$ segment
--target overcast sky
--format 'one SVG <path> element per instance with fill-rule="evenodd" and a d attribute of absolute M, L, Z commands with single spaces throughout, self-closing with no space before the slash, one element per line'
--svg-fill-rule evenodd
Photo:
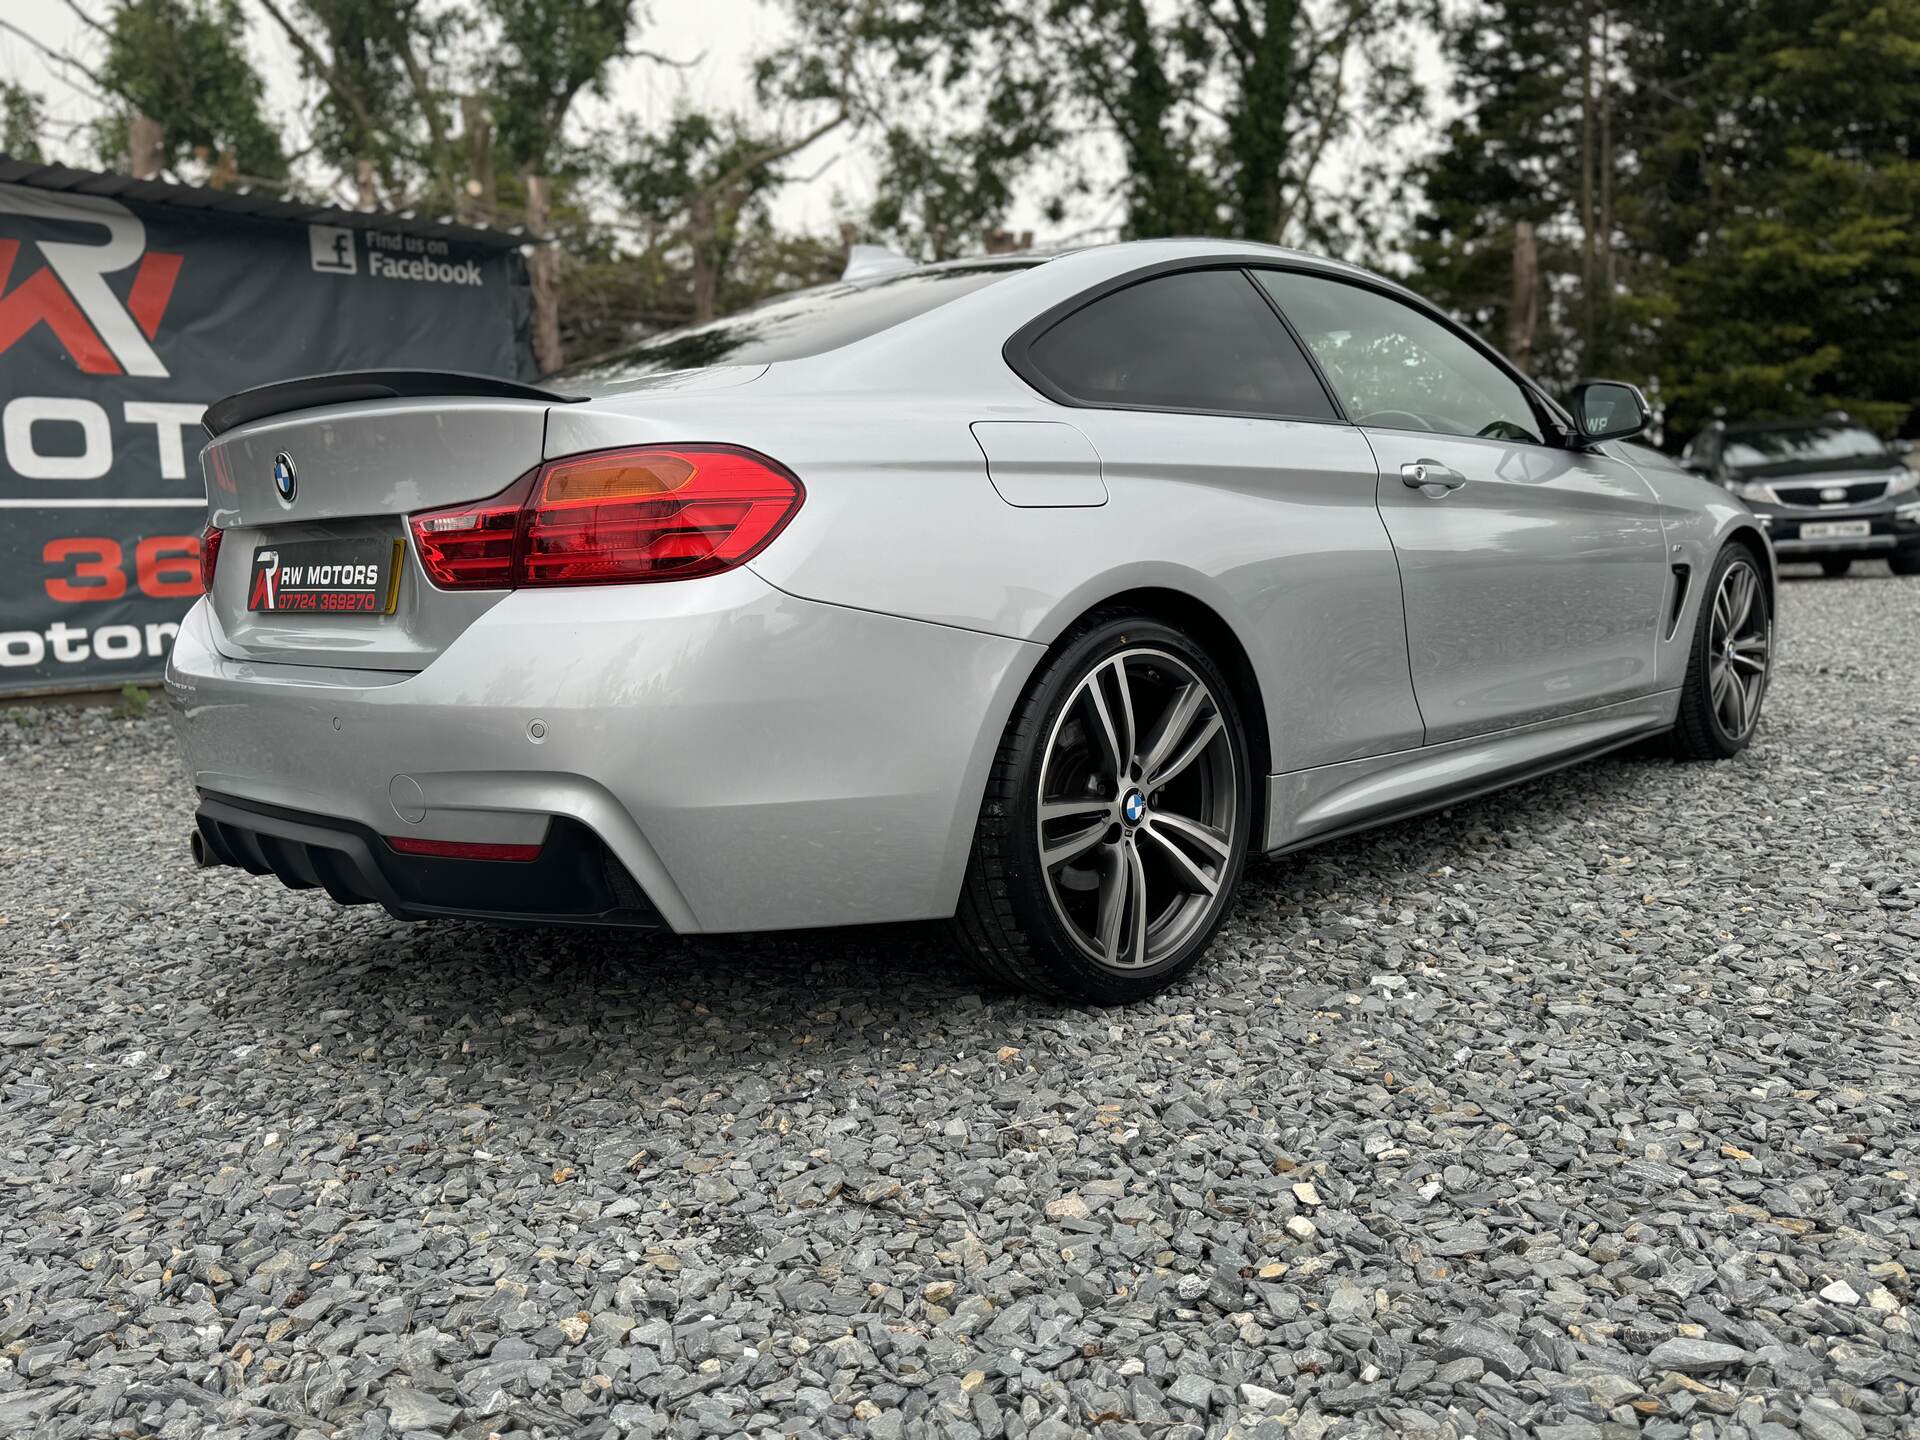
<path fill-rule="evenodd" d="M 650 20 L 635 42 L 651 50 L 695 64 L 670 68 L 640 60 L 623 62 L 612 75 L 610 103 L 587 102 L 575 107 L 578 122 L 605 121 L 615 109 L 635 111 L 651 122 L 665 121 L 679 103 L 710 111 L 753 110 L 750 69 L 754 57 L 776 47 L 788 32 L 784 10 L 768 0 L 652 0 Z M 873 188 L 874 165 L 863 141 L 835 132 L 789 161 L 788 173 L 797 178 L 775 197 L 775 217 L 785 227 L 830 232 L 840 217 L 861 214 Z M 98 108 L 54 66 L 18 37 L 0 30 L 0 75 L 23 82 L 47 98 L 52 132 L 48 148 L 61 158 L 92 164 L 83 125 Z M 240 0 L 253 22 L 250 37 L 273 117 L 284 126 L 297 125 L 308 92 L 291 45 L 252 0 Z M 54 49 L 96 58 L 99 41 L 64 0 L 0 0 L 0 14 Z M 1106 198 L 1080 202 L 1061 226 L 1049 226 L 1034 205 L 1017 206 L 1010 220 L 1013 229 L 1034 229 L 1043 240 L 1111 224 L 1119 217 L 1118 204 Z M 1416 64 L 1432 95 L 1439 96 L 1445 72 L 1431 48 Z M 1356 157 L 1334 153 L 1322 168 L 1322 182 L 1337 177 Z M 1417 146 L 1433 133 L 1434 119 L 1405 138 Z M 84 8 L 104 14 L 102 0 L 76 0 Z M 305 137 L 294 133 L 289 139 L 297 149 Z M 797 127 L 806 117 L 786 117 Z"/>

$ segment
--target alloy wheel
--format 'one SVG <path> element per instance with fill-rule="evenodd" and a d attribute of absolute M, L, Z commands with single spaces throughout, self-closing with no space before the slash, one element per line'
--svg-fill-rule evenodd
<path fill-rule="evenodd" d="M 1242 819 L 1233 748 L 1220 699 L 1190 664 L 1164 649 L 1137 646 L 1106 657 L 1076 686 L 1053 725 L 1040 771 L 1037 815 L 1038 843 L 1047 894 L 1075 944 L 1093 961 L 1112 970 L 1138 971 L 1164 962 L 1209 924 L 1224 895 Z"/>
<path fill-rule="evenodd" d="M 1756 569 L 1743 559 L 1726 569 L 1714 599 L 1708 635 L 1708 664 L 1709 696 L 1718 724 L 1730 740 L 1741 740 L 1756 726 L 1770 667 L 1772 626 Z"/>

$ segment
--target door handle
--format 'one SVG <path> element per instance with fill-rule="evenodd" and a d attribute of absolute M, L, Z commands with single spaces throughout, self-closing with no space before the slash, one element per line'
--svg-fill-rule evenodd
<path fill-rule="evenodd" d="M 1456 489 L 1465 483 L 1465 477 L 1441 462 L 1433 460 L 1420 460 L 1401 465 L 1401 473 L 1404 484 L 1410 488 L 1421 488 L 1427 486 L 1438 486 L 1448 490 Z"/>

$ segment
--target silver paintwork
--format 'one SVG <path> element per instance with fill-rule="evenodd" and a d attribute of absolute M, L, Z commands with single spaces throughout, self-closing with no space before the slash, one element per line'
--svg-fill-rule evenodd
<path fill-rule="evenodd" d="M 1150 265 L 1223 256 L 1358 277 L 1352 268 L 1265 246 L 1171 240 L 1107 247 L 1054 258 L 868 339 L 810 359 L 651 377 L 608 386 L 587 404 L 415 399 L 335 406 L 242 426 L 206 447 L 211 519 L 229 530 L 216 594 L 189 614 L 169 663 L 168 688 L 196 782 L 207 788 L 433 838 L 521 839 L 551 814 L 575 815 L 603 835 L 676 930 L 708 931 L 938 916 L 952 912 L 987 773 L 1011 708 L 1052 644 L 1087 612 L 1121 595 L 1184 620 L 1209 614 L 1259 685 L 1246 716 L 1266 782 L 1251 820 L 1269 848 L 1289 847 L 1573 760 L 1671 723 L 1701 596 L 1676 593 L 1676 566 L 1700 578 L 1733 533 L 1761 534 L 1740 502 L 1640 445 L 1608 443 L 1582 451 L 1327 423 L 1066 407 L 1044 399 L 1011 372 L 1000 346 L 1029 319 L 1092 286 Z M 440 594 L 409 552 L 399 614 L 387 620 L 251 617 L 245 610 L 246 557 L 262 535 L 404 534 L 403 512 L 494 495 L 543 458 L 648 441 L 726 441 L 771 454 L 802 478 L 808 498 L 786 531 L 745 569 L 704 580 L 575 591 Z M 270 463 L 283 450 L 300 468 L 291 508 L 275 496 Z M 1462 483 L 1408 486 L 1401 467 L 1430 461 Z M 418 820 L 401 819 L 389 792 L 402 775 L 419 787 Z"/>

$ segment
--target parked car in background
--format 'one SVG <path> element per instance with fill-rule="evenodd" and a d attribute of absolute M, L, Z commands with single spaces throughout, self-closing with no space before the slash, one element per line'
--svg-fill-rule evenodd
<path fill-rule="evenodd" d="M 1816 419 L 1712 425 L 1693 439 L 1681 454 L 1682 465 L 1732 490 L 1763 520 L 1780 561 L 1818 561 L 1828 576 L 1844 576 L 1855 559 L 1886 558 L 1897 575 L 1920 575 L 1920 475 L 1903 463 L 1904 446 L 1889 443 L 1839 412 Z"/>
<path fill-rule="evenodd" d="M 1693 760 L 1733 757 L 1757 729 L 1773 650 L 1774 561 L 1750 511 L 1633 439 L 1650 418 L 1633 385 L 1586 381 L 1561 405 L 1439 310 L 1387 279 L 1293 251 L 1236 242 L 1167 241 L 902 269 L 787 297 L 528 387 L 470 376 L 395 371 L 272 384 L 210 407 L 205 596 L 182 622 L 166 680 L 200 797 L 195 854 L 412 918 L 458 915 L 714 932 L 949 917 L 963 950 L 999 979 L 1084 1002 L 1140 999 L 1197 960 L 1222 921 L 1245 862 L 1449 804 L 1662 733 Z"/>

